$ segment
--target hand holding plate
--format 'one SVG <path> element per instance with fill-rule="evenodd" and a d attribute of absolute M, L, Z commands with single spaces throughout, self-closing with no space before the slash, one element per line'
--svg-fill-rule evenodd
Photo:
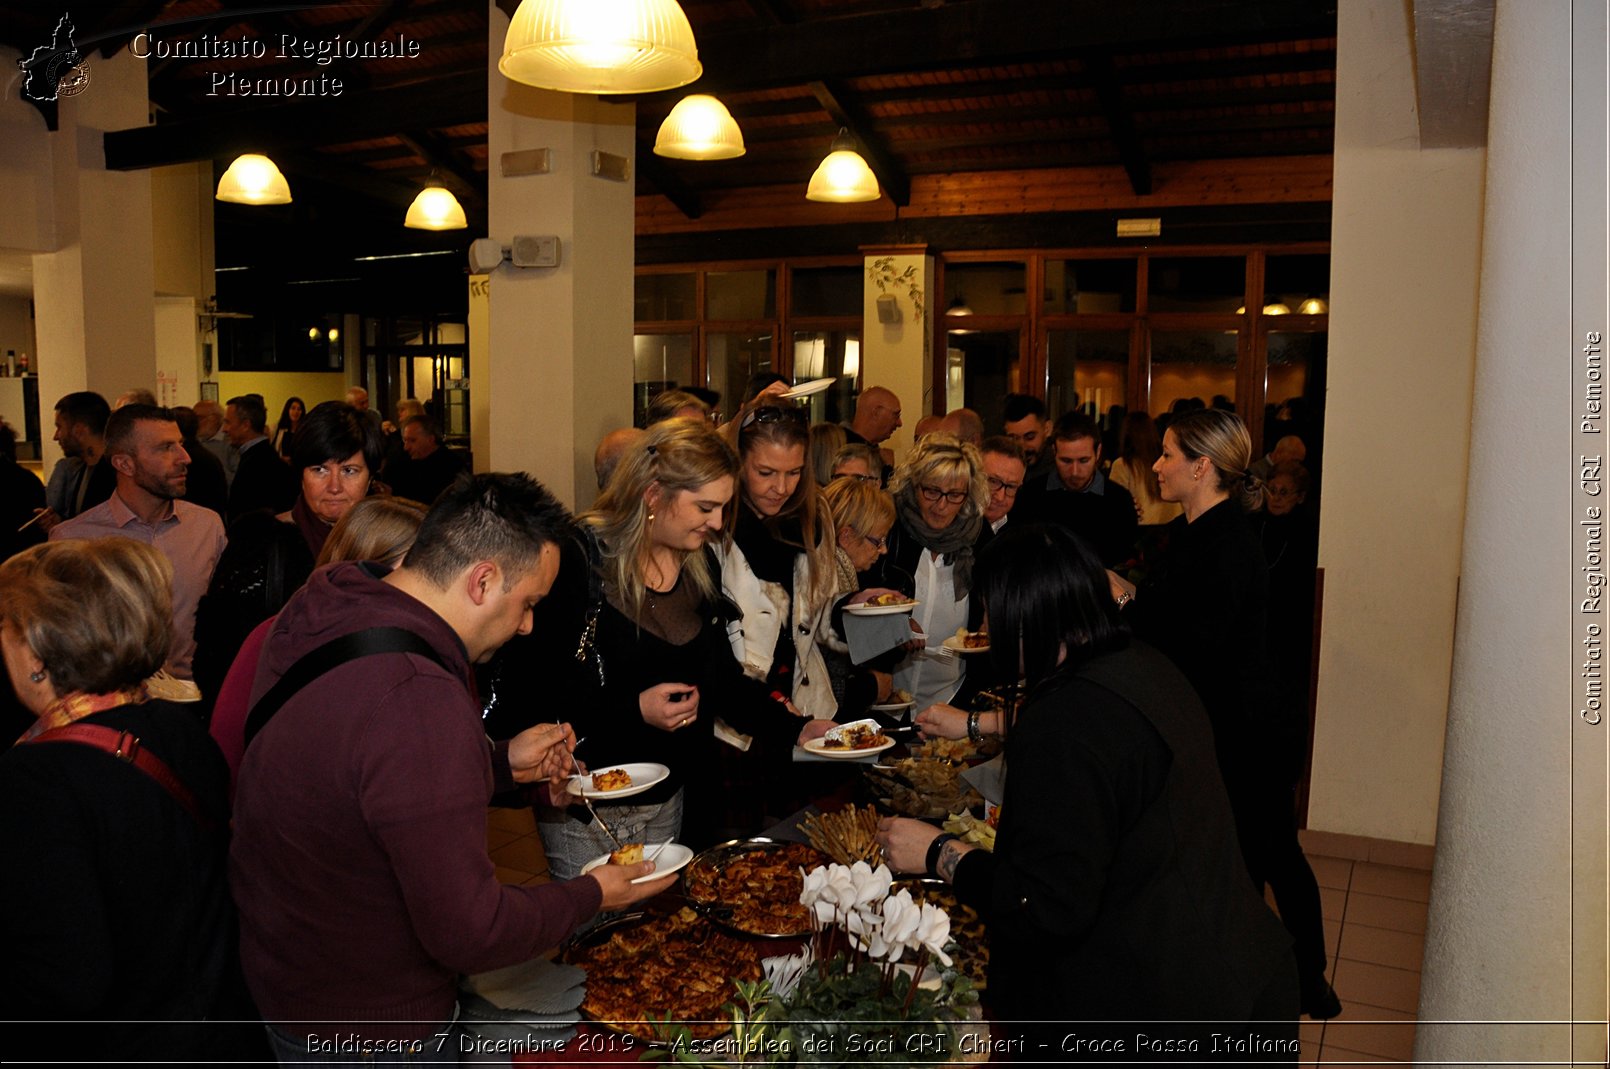
<path fill-rule="evenodd" d="M 676 872 L 668 873 L 662 878 L 635 885 L 632 880 L 652 874 L 656 865 L 651 861 L 643 861 L 635 864 L 625 865 L 608 864 L 599 866 L 580 878 L 597 880 L 603 892 L 603 899 L 600 906 L 600 912 L 618 911 L 631 904 L 667 890 L 676 878 Z"/>

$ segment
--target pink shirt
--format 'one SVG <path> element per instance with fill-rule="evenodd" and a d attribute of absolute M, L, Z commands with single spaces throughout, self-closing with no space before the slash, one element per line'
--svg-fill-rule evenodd
<path fill-rule="evenodd" d="M 172 593 L 174 636 L 166 669 L 181 679 L 192 679 L 192 663 L 195 647 L 194 629 L 197 609 L 226 543 L 223 525 L 215 511 L 182 501 L 172 501 L 166 515 L 154 524 L 147 523 L 126 506 L 117 491 L 106 501 L 55 527 L 50 533 L 49 539 L 127 537 L 156 547 L 170 559 L 174 573 Z"/>
<path fill-rule="evenodd" d="M 250 697 L 260 652 L 276 617 L 270 617 L 259 624 L 246 638 L 219 688 L 209 725 L 209 731 L 225 757 L 230 771 L 230 794 L 233 799 L 235 783 L 245 746 L 244 733 L 250 707 Z"/>

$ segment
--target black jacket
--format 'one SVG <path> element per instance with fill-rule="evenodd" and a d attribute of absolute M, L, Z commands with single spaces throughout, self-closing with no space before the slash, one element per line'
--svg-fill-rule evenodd
<path fill-rule="evenodd" d="M 1115 567 L 1131 559 L 1135 554 L 1139 525 L 1133 497 L 1125 488 L 1106 478 L 1102 494 L 1047 488 L 1045 479 L 1033 481 L 1026 480 L 1011 515 L 1013 523 L 1055 523 L 1065 527 L 1086 541 L 1106 566 Z"/>
<path fill-rule="evenodd" d="M 232 523 L 249 512 L 264 508 L 276 514 L 290 508 L 299 490 L 299 477 L 278 455 L 268 440 L 264 439 L 242 451 L 233 481 L 230 487 L 228 503 L 228 520 Z"/>

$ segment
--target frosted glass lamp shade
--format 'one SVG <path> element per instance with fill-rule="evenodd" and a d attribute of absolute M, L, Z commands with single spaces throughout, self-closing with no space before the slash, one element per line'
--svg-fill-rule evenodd
<path fill-rule="evenodd" d="M 405 218 L 405 227 L 438 231 L 467 228 L 467 222 L 464 210 L 453 194 L 447 189 L 437 186 L 428 186 L 420 191 L 408 209 Z"/>
<path fill-rule="evenodd" d="M 811 177 L 805 198 L 814 201 L 837 203 L 852 203 L 878 200 L 880 192 L 876 178 L 863 158 L 852 149 L 836 149 L 827 155 Z"/>
<path fill-rule="evenodd" d="M 728 110 L 717 98 L 703 94 L 692 94 L 678 102 L 660 125 L 653 150 L 655 154 L 671 158 L 691 160 L 714 160 L 735 158 L 744 155 L 746 150 L 740 129 Z"/>
<path fill-rule="evenodd" d="M 536 87 L 569 92 L 602 94 L 645 93 L 680 87 L 697 79 L 703 73 L 691 27 L 677 0 L 523 0 L 510 23 L 498 69 L 509 79 Z"/>
<path fill-rule="evenodd" d="M 220 179 L 214 198 L 221 201 L 253 205 L 282 204 L 290 203 L 292 199 L 287 180 L 270 158 L 258 154 L 243 154 L 235 159 Z"/>

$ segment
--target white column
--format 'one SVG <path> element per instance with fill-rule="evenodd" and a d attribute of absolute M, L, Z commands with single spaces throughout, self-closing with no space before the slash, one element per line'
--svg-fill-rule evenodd
<path fill-rule="evenodd" d="M 1604 1019 L 1603 793 L 1596 813 L 1572 808 L 1572 744 L 1597 746 L 1598 781 L 1602 784 L 1606 728 L 1582 723 L 1577 708 L 1582 541 L 1572 497 L 1580 476 L 1572 438 L 1579 407 L 1572 380 L 1582 361 L 1572 324 L 1571 245 L 1591 235 L 1573 231 L 1571 170 L 1573 146 L 1571 116 L 1573 83 L 1600 103 L 1596 156 L 1584 164 L 1596 177 L 1599 202 L 1597 243 L 1602 288 L 1604 160 L 1604 7 L 1602 3 L 1540 4 L 1500 0 L 1496 11 L 1487 161 L 1477 354 L 1462 573 L 1436 855 L 1422 982 L 1415 1058 L 1441 1064 L 1605 1064 L 1604 1027 L 1573 1054 L 1569 1027 L 1524 1022 Z M 1576 906 L 1589 912 L 1587 936 L 1573 939 L 1573 879 L 1597 869 L 1599 892 Z M 1402 457 L 1429 484 L 1444 476 L 1444 456 Z M 1573 46 L 1579 42 L 1598 54 L 1596 67 L 1572 69 Z M 1598 830 L 1573 844 L 1574 831 Z"/>
<path fill-rule="evenodd" d="M 1415 73 L 1407 10 L 1401 0 L 1350 0 L 1339 7 L 1330 333 L 1320 563 L 1326 571 L 1309 827 L 1423 845 L 1433 841 L 1459 576 L 1470 396 L 1474 359 L 1483 151 L 1478 148 L 1421 150 L 1415 100 Z"/>
<path fill-rule="evenodd" d="M 861 361 L 861 388 L 880 386 L 891 389 L 901 402 L 904 426 L 882 445 L 900 459 L 913 444 L 912 431 L 920 415 L 928 412 L 934 390 L 943 388 L 933 382 L 931 353 L 936 297 L 933 291 L 934 259 L 922 246 L 863 247 L 863 271 L 870 271 L 875 261 L 890 258 L 890 275 L 899 276 L 908 268 L 914 269 L 923 303 L 922 315 L 918 313 L 906 284 L 894 284 L 881 291 L 869 278 L 863 285 L 864 298 Z M 893 295 L 899 319 L 891 323 L 880 322 L 877 305 L 879 296 Z"/>
<path fill-rule="evenodd" d="M 101 135 L 107 131 L 144 125 L 148 121 L 145 63 L 125 51 L 108 60 L 92 54 L 89 86 L 80 94 L 59 102 L 60 129 L 47 137 L 50 159 L 35 164 L 50 170 L 55 230 L 51 250 L 33 256 L 42 422 L 49 428 L 53 403 L 67 392 L 92 388 L 110 399 L 132 387 L 156 388 L 156 329 L 151 178 L 146 171 L 110 172 L 105 169 Z M 49 465 L 61 454 L 47 443 L 44 458 Z"/>
<path fill-rule="evenodd" d="M 589 96 L 536 90 L 508 81 L 495 68 L 509 19 L 489 1 L 491 62 L 489 73 L 489 177 L 490 237 L 507 246 L 515 236 L 557 235 L 562 251 L 557 268 L 516 268 L 506 263 L 489 275 L 490 374 L 473 385 L 490 397 L 488 450 L 483 470 L 523 470 L 532 473 L 562 500 L 584 509 L 594 497 L 593 449 L 605 432 L 631 424 L 635 202 L 633 182 L 592 175 L 592 153 L 597 150 L 632 159 L 635 145 L 635 106 Z M 551 173 L 505 179 L 499 170 L 502 153 L 541 148 L 551 150 Z"/>

